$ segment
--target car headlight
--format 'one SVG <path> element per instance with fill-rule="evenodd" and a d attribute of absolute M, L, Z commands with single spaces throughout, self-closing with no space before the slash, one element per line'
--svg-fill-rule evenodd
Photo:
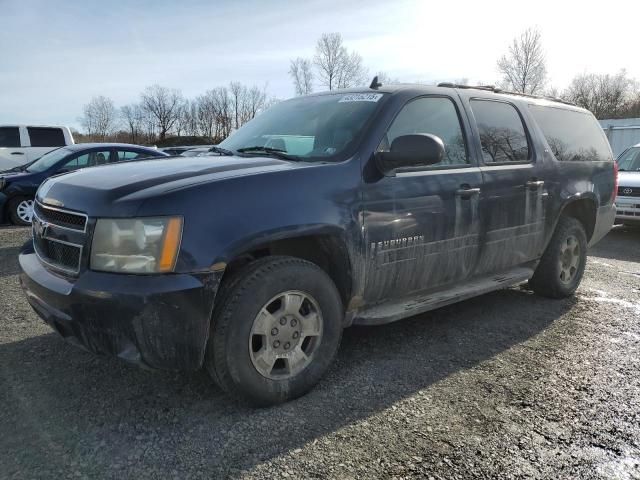
<path fill-rule="evenodd" d="M 89 267 L 93 270 L 140 274 L 172 272 L 174 268 L 181 242 L 183 221 L 181 217 L 151 217 L 147 218 L 119 219 L 98 219 L 94 230 Z"/>
<path fill-rule="evenodd" d="M 2 191 L 6 184 L 6 179 L 4 177 L 0 177 L 0 191 Z"/>

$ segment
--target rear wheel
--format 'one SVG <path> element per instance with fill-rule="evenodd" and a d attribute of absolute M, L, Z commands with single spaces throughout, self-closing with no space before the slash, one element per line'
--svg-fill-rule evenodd
<path fill-rule="evenodd" d="M 15 197 L 9 201 L 9 205 L 8 206 L 10 219 L 13 224 L 25 226 L 31 225 L 33 213 L 34 202 L 33 198 L 27 197 Z"/>
<path fill-rule="evenodd" d="M 587 239 L 584 227 L 581 222 L 572 217 L 562 216 L 559 221 L 556 229 L 529 284 L 534 291 L 541 295 L 553 298 L 562 298 L 572 295 L 580 284 L 586 264 L 587 252 Z"/>
<path fill-rule="evenodd" d="M 205 365 L 212 377 L 224 390 L 241 399 L 257 406 L 271 405 L 295 398 L 309 391 L 319 380 L 334 359 L 341 339 L 343 314 L 341 299 L 335 286 L 326 273 L 313 263 L 291 257 L 268 257 L 248 265 L 222 288 L 214 313 L 211 333 L 208 343 Z"/>

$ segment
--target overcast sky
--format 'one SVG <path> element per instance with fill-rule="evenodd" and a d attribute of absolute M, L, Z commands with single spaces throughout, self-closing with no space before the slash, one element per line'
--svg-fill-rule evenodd
<path fill-rule="evenodd" d="M 118 106 L 137 101 L 143 88 L 154 83 L 180 89 L 187 98 L 234 80 L 266 87 L 271 95 L 288 99 L 294 94 L 288 71 L 290 59 L 299 56 L 313 57 L 316 39 L 324 32 L 341 32 L 347 47 L 360 53 L 371 73 L 382 70 L 404 82 L 453 80 L 462 78 L 489 83 L 497 81 L 496 59 L 506 51 L 512 38 L 528 27 L 537 27 L 542 33 L 551 85 L 563 88 L 575 74 L 587 72 L 614 73 L 625 67 L 630 75 L 640 79 L 640 1 L 608 2 L 537 0 L 531 12 L 517 6 L 522 2 L 493 0 L 488 2 L 393 0 L 300 0 L 238 0 L 234 1 L 136 0 L 0 0 L 0 124 L 15 123 L 65 124 L 77 127 L 83 105 L 96 95 L 109 96 Z"/>

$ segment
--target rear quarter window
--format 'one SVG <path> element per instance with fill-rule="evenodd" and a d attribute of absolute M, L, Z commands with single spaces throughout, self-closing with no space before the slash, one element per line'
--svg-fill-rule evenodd
<path fill-rule="evenodd" d="M 613 161 L 612 153 L 605 135 L 595 118 L 592 114 L 584 112 L 549 106 L 529 105 L 530 110 L 536 122 L 541 129 L 552 152 L 558 161 Z"/>
<path fill-rule="evenodd" d="M 16 148 L 20 147 L 20 135 L 18 127 L 0 127 L 0 147 L 9 148 Z"/>
<path fill-rule="evenodd" d="M 31 146 L 34 147 L 56 147 L 65 146 L 65 138 L 62 130 L 58 128 L 28 127 L 27 129 L 29 134 Z"/>

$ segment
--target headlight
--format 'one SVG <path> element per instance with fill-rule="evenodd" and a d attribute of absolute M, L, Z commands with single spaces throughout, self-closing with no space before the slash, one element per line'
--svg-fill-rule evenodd
<path fill-rule="evenodd" d="M 0 177 L 0 191 L 2 191 L 6 184 L 6 179 L 4 177 Z"/>
<path fill-rule="evenodd" d="M 92 244 L 90 260 L 90 269 L 95 270 L 126 273 L 161 273 L 173 271 L 180 246 L 183 222 L 181 217 L 150 217 L 133 219 L 98 219 L 95 227 Z"/>

